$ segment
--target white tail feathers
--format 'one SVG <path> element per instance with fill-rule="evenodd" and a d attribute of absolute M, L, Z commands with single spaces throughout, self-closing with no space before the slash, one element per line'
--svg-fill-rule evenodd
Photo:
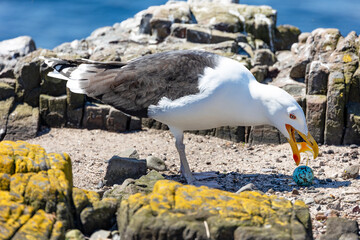
<path fill-rule="evenodd" d="M 71 61 L 54 58 L 48 58 L 40 57 L 46 64 L 55 70 L 49 73 L 48 72 L 48 76 L 59 79 L 67 81 L 66 85 L 72 92 L 81 94 L 85 94 L 91 97 L 95 97 L 103 94 L 109 91 L 109 87 L 111 83 L 116 77 L 120 68 L 125 65 L 121 63 L 101 63 L 95 62 L 88 60 L 75 60 Z"/>

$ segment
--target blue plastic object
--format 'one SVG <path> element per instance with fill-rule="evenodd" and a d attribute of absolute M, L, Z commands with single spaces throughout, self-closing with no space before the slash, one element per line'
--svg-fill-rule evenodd
<path fill-rule="evenodd" d="M 300 166 L 296 168 L 293 173 L 293 179 L 297 185 L 302 186 L 308 186 L 312 185 L 314 177 L 314 176 L 313 172 L 311 168 L 307 166 Z"/>

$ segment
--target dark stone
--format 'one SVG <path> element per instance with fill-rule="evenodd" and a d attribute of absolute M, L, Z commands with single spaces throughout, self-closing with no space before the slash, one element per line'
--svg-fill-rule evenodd
<path fill-rule="evenodd" d="M 344 126 L 345 97 L 345 83 L 343 72 L 339 72 L 331 72 L 329 76 L 328 88 L 327 99 L 327 105 L 325 126 L 324 143 L 329 144 L 339 145 L 342 143 L 342 139 Z"/>
<path fill-rule="evenodd" d="M 35 107 L 39 106 L 39 96 L 41 91 L 40 86 L 41 79 L 40 76 L 40 61 L 32 61 L 28 62 L 28 59 L 21 59 L 16 65 L 14 70 L 16 78 L 16 89 L 15 89 L 17 97 L 19 101 L 23 101 L 31 106 Z"/>
<path fill-rule="evenodd" d="M 18 104 L 13 111 L 9 114 L 6 131 L 5 140 L 24 140 L 36 137 L 39 125 L 39 112 L 38 108 L 33 108 L 24 102 L 23 104 Z"/>
<path fill-rule="evenodd" d="M 306 98 L 306 114 L 308 129 L 314 138 L 317 143 L 323 143 L 324 141 L 325 120 L 326 106 L 327 100 L 326 95 L 307 95 Z"/>
<path fill-rule="evenodd" d="M 306 67 L 309 62 L 306 60 L 302 61 L 299 61 L 295 62 L 295 64 L 291 67 L 290 72 L 290 77 L 294 79 L 303 78 L 305 77 L 306 69 Z"/>
<path fill-rule="evenodd" d="M 193 26 L 187 28 L 186 37 L 187 41 L 195 43 L 209 43 L 214 44 L 237 39 L 237 34 L 223 32 L 216 30 L 210 31 L 210 29 L 201 27 Z"/>
<path fill-rule="evenodd" d="M 149 173 L 135 180 L 130 178 L 125 180 L 122 184 L 123 185 L 116 185 L 111 189 L 107 191 L 104 193 L 104 197 L 112 197 L 120 200 L 123 199 L 128 199 L 129 196 L 136 193 L 143 193 L 147 194 L 151 192 L 153 189 L 155 183 L 159 180 L 163 180 L 164 178 L 159 172 L 152 170 Z"/>
<path fill-rule="evenodd" d="M 0 100 L 4 100 L 11 97 L 15 96 L 15 81 L 17 80 L 8 78 L 2 78 L 4 79 L 0 79 Z"/>
<path fill-rule="evenodd" d="M 117 203 L 116 199 L 112 198 L 105 198 L 100 201 L 93 203 L 92 206 L 84 208 L 81 212 L 80 218 L 85 235 L 90 235 L 97 230 L 104 229 L 109 229 L 115 224 L 116 220 L 115 215 L 117 208 Z"/>
<path fill-rule="evenodd" d="M 327 219 L 326 224 L 326 230 L 327 228 L 326 234 L 321 236 L 320 240 L 338 240 L 343 236 L 341 235 L 350 234 L 354 234 L 358 237 L 359 228 L 358 224 L 355 220 L 351 220 L 342 218 L 335 217 L 331 217 Z"/>
<path fill-rule="evenodd" d="M 171 29 L 170 30 L 172 22 L 167 20 L 155 19 L 157 20 L 151 20 L 151 23 L 152 35 L 156 36 L 156 40 L 158 41 L 162 41 L 167 37 L 170 35 Z"/>
<path fill-rule="evenodd" d="M 82 120 L 83 116 L 83 108 L 71 109 L 68 108 L 66 114 L 66 126 L 78 128 L 81 127 Z"/>
<path fill-rule="evenodd" d="M 130 118 L 130 122 L 128 130 L 130 131 L 141 130 L 142 124 L 142 120 L 140 118 L 134 117 L 133 116 Z"/>
<path fill-rule="evenodd" d="M 187 30 L 187 25 L 183 24 L 173 24 L 171 28 L 171 35 L 178 38 L 186 38 L 187 34 L 186 36 Z"/>
<path fill-rule="evenodd" d="M 215 129 L 215 134 L 214 136 L 219 138 L 224 139 L 235 142 L 245 142 L 245 128 L 243 127 L 235 127 L 223 126 L 225 127 L 220 127 Z"/>
<path fill-rule="evenodd" d="M 119 132 L 123 132 L 127 130 L 127 125 L 130 120 L 129 117 L 120 111 L 114 108 L 110 108 L 110 112 L 109 113 L 106 117 L 106 129 L 110 131 Z"/>
<path fill-rule="evenodd" d="M 290 50 L 293 43 L 296 43 L 301 32 L 297 27 L 290 25 L 281 25 L 276 27 L 275 32 L 275 47 L 276 51 L 285 50 Z"/>
<path fill-rule="evenodd" d="M 313 95 L 316 94 L 322 95 L 326 95 L 327 91 L 327 84 L 329 72 L 329 68 L 322 63 L 318 61 L 314 61 L 307 65 L 305 80 L 305 81 L 307 88 L 307 94 Z"/>
<path fill-rule="evenodd" d="M 263 125 L 261 126 L 257 126 L 251 127 L 251 130 L 249 138 L 249 143 L 254 144 L 262 144 L 273 143 L 277 144 L 281 142 L 280 138 L 280 134 L 278 130 L 274 127 L 272 127 L 267 125 Z"/>
<path fill-rule="evenodd" d="M 349 84 L 348 83 L 349 87 L 348 100 L 350 102 L 355 102 L 360 103 L 360 67 L 359 67 L 352 76 L 352 77 Z"/>
<path fill-rule="evenodd" d="M 106 129 L 106 116 L 109 114 L 110 108 L 108 105 L 86 102 L 84 110 L 83 125 L 84 128 L 91 129 Z"/>
<path fill-rule="evenodd" d="M 268 74 L 268 66 L 264 65 L 262 66 L 258 65 L 254 67 L 250 70 L 250 71 L 254 76 L 258 82 L 263 82 L 266 78 Z"/>
<path fill-rule="evenodd" d="M 158 171 L 164 171 L 166 170 L 166 166 L 164 161 L 161 159 L 157 157 L 153 156 L 148 156 L 146 159 L 147 168 L 150 169 Z"/>
<path fill-rule="evenodd" d="M 136 179 L 146 174 L 146 161 L 144 160 L 139 160 L 131 158 L 124 158 L 116 156 L 113 156 L 109 161 L 107 168 L 105 179 L 106 181 L 106 185 L 108 185 L 121 184 L 124 180 L 128 178 L 132 178 Z"/>
<path fill-rule="evenodd" d="M 66 120 L 66 108 L 67 96 L 65 95 L 57 97 L 42 94 L 41 96 L 40 94 L 40 106 L 39 108 L 42 121 L 47 125 L 51 127 L 61 127 L 65 126 Z"/>
<path fill-rule="evenodd" d="M 3 139 L 6 133 L 7 127 L 8 118 L 11 110 L 14 104 L 14 97 L 4 100 L 0 101 L 0 141 Z"/>
<path fill-rule="evenodd" d="M 343 144 L 347 145 L 352 144 L 360 144 L 360 103 L 349 103 L 347 106 L 347 120 Z"/>
<path fill-rule="evenodd" d="M 46 68 L 48 69 L 43 69 L 43 65 L 42 64 L 40 68 L 41 76 L 41 84 L 40 82 L 41 88 L 41 93 L 44 94 L 54 96 L 60 96 L 66 94 L 66 81 L 59 79 L 53 78 L 48 76 L 47 73 L 48 73 L 53 70 L 52 68 L 48 67 Z"/>
<path fill-rule="evenodd" d="M 268 49 L 259 49 L 255 51 L 254 61 L 254 65 L 263 65 L 272 66 L 276 61 L 276 59 L 275 54 Z"/>
<path fill-rule="evenodd" d="M 139 33 L 142 34 L 151 34 L 151 28 L 150 21 L 153 16 L 152 14 L 146 14 L 142 16 L 139 28 Z"/>

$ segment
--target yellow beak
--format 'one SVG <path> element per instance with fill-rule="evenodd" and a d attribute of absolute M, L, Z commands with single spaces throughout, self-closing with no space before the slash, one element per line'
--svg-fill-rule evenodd
<path fill-rule="evenodd" d="M 308 152 L 307 151 L 312 153 L 314 160 L 318 155 L 318 146 L 316 142 L 309 132 L 306 137 L 306 135 L 305 135 L 288 124 L 285 125 L 290 137 L 288 140 L 292 150 L 293 154 L 293 158 L 297 166 L 298 164 L 299 166 L 301 160 L 300 153 L 304 152 Z M 295 137 L 295 131 L 306 141 L 304 142 L 296 142 Z M 298 146 L 299 147 L 301 148 L 299 150 Z"/>

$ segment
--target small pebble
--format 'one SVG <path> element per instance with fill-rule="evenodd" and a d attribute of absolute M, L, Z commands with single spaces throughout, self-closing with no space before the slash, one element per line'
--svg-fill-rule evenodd
<path fill-rule="evenodd" d="M 327 218 L 328 217 L 324 214 L 326 213 L 320 212 L 316 214 L 315 218 L 317 221 L 326 220 Z"/>
<path fill-rule="evenodd" d="M 356 179 L 359 175 L 359 171 L 360 165 L 352 165 L 347 167 L 346 167 L 343 172 L 342 177 L 345 179 L 349 179 L 351 178 Z"/>
<path fill-rule="evenodd" d="M 270 188 L 267 192 L 271 194 L 273 194 L 275 192 L 274 189 Z"/>
<path fill-rule="evenodd" d="M 297 189 L 293 189 L 292 192 L 293 195 L 300 195 L 299 191 Z"/>
<path fill-rule="evenodd" d="M 351 144 L 350 147 L 352 149 L 358 148 L 358 145 L 354 144 Z"/>
<path fill-rule="evenodd" d="M 306 198 L 304 202 L 305 202 L 306 205 L 309 205 L 314 203 L 315 202 L 314 198 L 310 197 L 311 198 Z"/>
<path fill-rule="evenodd" d="M 327 154 L 334 154 L 334 151 L 331 149 L 330 148 L 327 152 Z"/>

